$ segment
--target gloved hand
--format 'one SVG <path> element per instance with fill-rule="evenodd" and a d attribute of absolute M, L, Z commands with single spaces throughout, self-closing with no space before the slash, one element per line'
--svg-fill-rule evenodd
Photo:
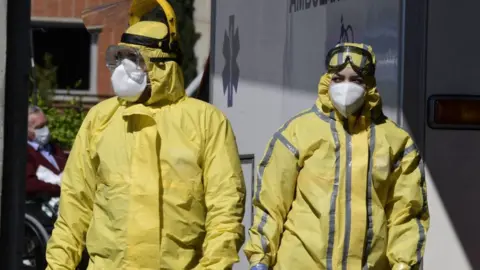
<path fill-rule="evenodd" d="M 61 181 L 61 177 L 58 175 L 57 175 L 47 168 L 41 165 L 37 168 L 36 175 L 38 179 L 47 183 L 53 184 L 56 185 L 60 185 Z"/>
<path fill-rule="evenodd" d="M 52 198 L 48 201 L 48 204 L 53 208 L 58 207 L 58 205 L 60 198 L 58 197 L 54 197 Z"/>
<path fill-rule="evenodd" d="M 257 264 L 253 266 L 252 266 L 250 270 L 268 270 L 268 266 L 264 264 Z"/>

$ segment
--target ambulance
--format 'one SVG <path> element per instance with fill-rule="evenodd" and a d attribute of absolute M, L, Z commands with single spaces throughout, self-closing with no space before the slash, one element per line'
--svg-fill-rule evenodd
<path fill-rule="evenodd" d="M 212 0 L 210 75 L 209 101 L 221 109 L 231 121 L 239 147 L 248 194 L 244 223 L 246 230 L 251 226 L 253 217 L 252 198 L 256 170 L 269 139 L 282 124 L 299 112 L 312 106 L 317 97 L 317 87 L 320 77 L 325 71 L 324 61 L 327 51 L 336 44 L 342 42 L 362 42 L 372 46 L 377 58 L 376 76 L 385 114 L 411 134 L 422 153 L 427 178 L 429 207 L 431 215 L 431 227 L 428 233 L 423 270 L 457 270 L 480 269 L 480 220 L 477 208 L 480 204 L 480 81 L 480 55 L 475 47 L 480 43 L 480 30 L 476 21 L 480 5 L 479 1 L 455 0 L 416 1 L 397 0 Z M 234 269 L 248 269 L 248 264 L 242 251 L 241 261 Z"/>

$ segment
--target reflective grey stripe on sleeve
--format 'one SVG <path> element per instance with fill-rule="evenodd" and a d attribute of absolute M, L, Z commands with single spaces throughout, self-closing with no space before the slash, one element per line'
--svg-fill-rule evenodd
<path fill-rule="evenodd" d="M 421 223 L 421 219 L 424 214 L 428 211 L 428 205 L 426 191 L 424 187 L 425 183 L 425 176 L 423 162 L 422 162 L 418 165 L 420 166 L 421 178 L 421 182 L 420 182 L 422 193 L 422 199 L 423 201 L 422 210 L 419 214 L 417 218 L 417 223 L 419 231 L 419 240 L 417 244 L 417 248 L 416 252 L 417 256 L 417 263 L 420 263 L 422 260 L 422 249 L 425 243 L 426 238 L 424 226 Z"/>
<path fill-rule="evenodd" d="M 419 165 L 421 176 L 421 184 L 423 201 L 422 210 L 422 214 L 423 214 L 428 211 L 428 201 L 425 186 L 426 179 L 425 178 L 425 170 L 423 161 L 420 161 Z"/>
<path fill-rule="evenodd" d="M 362 261 L 364 269 L 368 269 L 368 258 L 370 251 L 373 239 L 373 213 L 372 204 L 373 182 L 373 170 L 372 172 L 373 167 L 374 155 L 376 139 L 376 133 L 375 126 L 373 123 L 370 127 L 369 153 L 369 158 L 367 178 L 367 227 L 366 240 L 364 252 Z"/>
<path fill-rule="evenodd" d="M 395 162 L 393 167 L 393 171 L 397 169 L 400 165 L 404 157 L 408 155 L 412 152 L 416 150 L 417 150 L 416 146 L 417 145 L 413 144 L 407 148 L 401 153 L 400 154 L 397 161 Z"/>
<path fill-rule="evenodd" d="M 421 262 L 422 258 L 422 250 L 425 243 L 426 238 L 426 234 L 425 229 L 421 221 L 422 217 L 428 209 L 427 208 L 427 200 L 426 191 L 424 187 L 425 182 L 425 178 L 424 169 L 420 162 L 419 167 L 421 173 L 421 177 L 420 186 L 422 193 L 422 209 L 415 219 L 418 227 L 419 237 L 416 250 L 417 263 Z M 393 170 L 395 170 L 400 166 L 402 161 L 404 157 L 417 150 L 416 144 L 412 144 L 412 145 L 408 147 L 400 154 L 397 162 L 395 162 Z"/>
<path fill-rule="evenodd" d="M 330 118 L 327 116 L 320 112 L 319 108 L 315 105 L 312 109 L 319 118 L 325 122 L 330 123 L 331 118 Z M 334 113 L 332 112 L 330 116 L 330 117 L 334 117 Z"/>
<path fill-rule="evenodd" d="M 336 202 L 338 193 L 339 183 L 340 161 L 340 144 L 338 135 L 336 127 L 336 122 L 333 118 L 330 121 L 330 126 L 335 145 L 335 176 L 333 190 L 330 203 L 329 222 L 328 246 L 327 249 L 327 270 L 333 270 L 333 264 L 332 259 L 333 255 L 335 227 L 336 206 Z M 333 112 L 332 112 L 331 118 L 335 117 Z"/>
<path fill-rule="evenodd" d="M 311 109 L 297 115 L 286 122 L 280 130 L 276 132 L 270 142 L 266 153 L 260 164 L 258 172 L 257 183 L 257 188 L 255 198 L 258 202 L 260 199 L 260 194 L 262 187 L 263 177 L 265 169 L 271 158 L 273 154 L 274 147 L 277 141 L 282 142 L 294 155 L 298 160 L 299 154 L 298 150 L 281 134 L 288 126 L 292 121 L 306 114 L 314 112 L 316 106 L 314 105 Z M 261 240 L 263 251 L 266 252 L 267 250 L 267 242 L 263 230 L 267 221 L 268 217 L 268 213 L 264 212 L 260 223 L 257 229 L 261 236 Z M 297 164 L 297 170 L 299 169 Z"/>
<path fill-rule="evenodd" d="M 417 244 L 417 248 L 416 252 L 417 256 L 417 262 L 420 262 L 422 259 L 422 248 L 425 241 L 425 231 L 424 227 L 421 223 L 420 218 L 417 218 L 416 221 L 418 226 L 419 234 L 419 240 Z"/>
<path fill-rule="evenodd" d="M 267 243 L 265 238 L 264 235 L 263 229 L 266 223 L 268 216 L 267 212 L 264 212 L 262 216 L 261 221 L 258 227 L 258 231 L 261 236 L 261 242 L 263 251 L 266 252 L 267 250 Z"/>
<path fill-rule="evenodd" d="M 278 133 L 275 133 L 274 137 L 283 144 L 287 147 L 297 159 L 299 158 L 299 152 L 296 147 L 294 147 L 280 132 L 276 132 Z"/>
<path fill-rule="evenodd" d="M 309 110 L 299 114 L 287 121 L 280 130 L 276 132 L 270 142 L 266 153 L 260 164 L 258 172 L 257 187 L 256 195 L 255 196 L 256 200 L 259 200 L 260 190 L 261 192 L 264 171 L 272 156 L 274 147 L 278 139 L 279 140 L 283 140 L 279 137 L 283 137 L 288 144 L 288 145 L 283 142 L 285 146 L 297 156 L 298 155 L 298 151 L 291 143 L 287 141 L 281 133 L 286 129 L 291 122 L 297 118 L 307 114 L 313 112 L 316 105 Z M 288 147 L 289 144 L 292 148 Z"/>
<path fill-rule="evenodd" d="M 346 142 L 346 183 L 345 187 L 346 197 L 345 211 L 346 215 L 345 220 L 345 230 L 343 251 L 342 270 L 347 270 L 348 253 L 349 249 L 351 230 L 351 206 L 352 174 L 352 148 L 351 135 L 347 132 L 345 132 Z"/>

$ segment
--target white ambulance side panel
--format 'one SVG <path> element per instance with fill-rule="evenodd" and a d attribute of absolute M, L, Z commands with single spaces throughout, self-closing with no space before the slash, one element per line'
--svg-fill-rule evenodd
<path fill-rule="evenodd" d="M 425 160 L 428 170 L 428 180 L 430 195 L 429 199 L 431 216 L 431 228 L 428 236 L 425 263 L 425 270 L 448 269 L 466 270 L 471 269 L 480 269 L 480 219 L 477 208 L 480 203 L 479 191 L 480 187 L 479 174 L 480 130 L 449 130 L 433 129 L 427 126 L 425 130 Z M 433 95 L 480 95 L 480 88 L 478 83 L 480 56 L 473 52 L 475 45 L 480 43 L 480 38 L 476 21 L 480 7 L 480 2 L 461 0 L 454 1 L 442 0 L 429 1 L 428 12 L 428 26 L 426 84 L 426 100 Z"/>
<path fill-rule="evenodd" d="M 321 75 L 325 72 L 324 63 L 327 50 L 340 41 L 363 42 L 372 45 L 376 53 L 378 66 L 377 81 L 378 87 L 383 99 L 385 113 L 394 120 L 398 119 L 400 94 L 398 81 L 399 73 L 399 38 L 400 4 L 396 1 L 372 0 L 344 1 L 304 0 L 289 0 L 285 1 L 273 0 L 212 0 L 212 29 L 211 84 L 210 101 L 224 112 L 231 122 L 235 133 L 240 154 L 254 154 L 257 167 L 263 157 L 265 148 L 271 136 L 290 118 L 299 112 L 312 106 L 318 97 L 317 86 Z M 252 213 L 246 213 L 246 219 L 251 218 Z"/>

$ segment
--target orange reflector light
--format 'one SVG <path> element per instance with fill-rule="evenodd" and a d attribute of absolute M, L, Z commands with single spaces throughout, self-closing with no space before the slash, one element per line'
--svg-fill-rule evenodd
<path fill-rule="evenodd" d="M 431 96 L 429 103 L 429 124 L 431 128 L 462 129 L 480 129 L 480 96 Z"/>

